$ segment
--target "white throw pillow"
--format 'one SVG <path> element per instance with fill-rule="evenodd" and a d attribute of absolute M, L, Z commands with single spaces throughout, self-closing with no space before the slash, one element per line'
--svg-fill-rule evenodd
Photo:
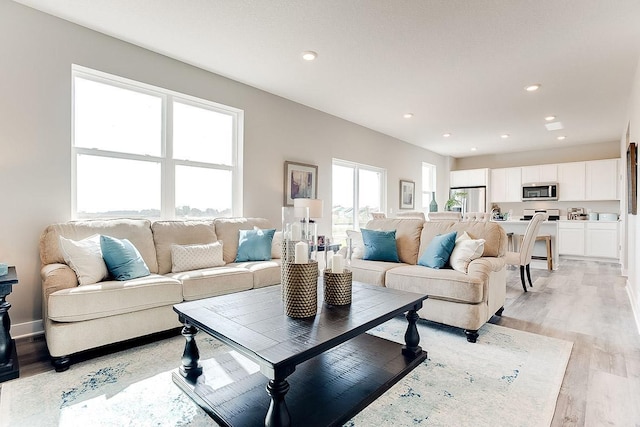
<path fill-rule="evenodd" d="M 484 248 L 485 239 L 473 239 L 465 232 L 456 239 L 456 243 L 449 260 L 451 267 L 455 270 L 467 274 L 469 262 L 482 256 Z"/>
<path fill-rule="evenodd" d="M 274 234 L 272 241 L 271 256 L 272 259 L 278 259 L 282 258 L 282 239 L 283 235 L 282 231 L 276 231 Z"/>
<path fill-rule="evenodd" d="M 181 245 L 171 245 L 172 273 L 195 270 L 205 268 L 216 267 L 225 265 L 223 258 L 223 245 L 221 240 L 213 243 L 207 244 Z"/>
<path fill-rule="evenodd" d="M 352 243 L 352 259 L 362 259 L 364 255 L 364 244 L 361 232 L 353 230 L 347 230 L 347 236 L 351 239 Z"/>
<path fill-rule="evenodd" d="M 59 245 L 65 261 L 76 273 L 80 285 L 85 285 L 97 283 L 108 277 L 108 271 L 102 255 L 100 243 L 100 235 L 96 234 L 79 241 L 72 240 L 59 236 Z"/>

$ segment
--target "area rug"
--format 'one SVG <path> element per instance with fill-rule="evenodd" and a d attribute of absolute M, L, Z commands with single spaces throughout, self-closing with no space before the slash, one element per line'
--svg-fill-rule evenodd
<path fill-rule="evenodd" d="M 428 359 L 345 425 L 350 427 L 391 425 L 398 426 L 548 426 L 552 420 L 558 395 L 573 343 L 489 324 L 482 326 L 477 344 L 468 343 L 461 330 L 421 321 L 418 325 L 422 347 L 428 351 Z M 213 426 L 218 425 L 172 383 L 171 374 L 178 362 L 184 345 L 183 337 L 177 336 L 72 365 L 71 369 L 62 373 L 49 372 L 4 383 L 0 391 L 0 426 Z M 398 317 L 368 332 L 398 342 L 402 342 L 407 321 Z M 200 332 L 197 338 L 202 360 L 230 352 L 229 348 Z M 220 372 L 221 381 L 225 380 L 224 372 Z"/>

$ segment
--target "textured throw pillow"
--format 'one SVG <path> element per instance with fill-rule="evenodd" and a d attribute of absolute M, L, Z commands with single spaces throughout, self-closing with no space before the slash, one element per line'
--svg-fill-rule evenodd
<path fill-rule="evenodd" d="M 108 236 L 101 235 L 100 238 L 100 244 L 104 260 L 111 276 L 116 280 L 122 281 L 147 276 L 150 272 L 139 252 L 131 242 L 127 239 L 118 239 Z"/>
<path fill-rule="evenodd" d="M 364 254 L 363 259 L 376 261 L 399 262 L 396 241 L 396 231 L 381 231 L 365 229 L 361 229 L 362 236 L 364 244 Z"/>
<path fill-rule="evenodd" d="M 418 261 L 418 264 L 429 268 L 440 269 L 445 266 L 450 257 L 455 245 L 456 237 L 457 233 L 455 231 L 450 233 L 436 235 L 431 241 Z"/>
<path fill-rule="evenodd" d="M 282 231 L 276 231 L 274 234 L 272 241 L 271 254 L 271 258 L 274 259 L 278 259 L 282 258 L 282 245 L 283 235 Z"/>
<path fill-rule="evenodd" d="M 79 284 L 84 285 L 97 283 L 108 277 L 107 267 L 104 261 L 100 245 L 100 236 L 96 234 L 79 241 L 72 240 L 59 236 L 59 245 L 65 261 L 74 271 L 77 275 Z"/>
<path fill-rule="evenodd" d="M 454 248 L 451 254 L 449 261 L 453 269 L 467 274 L 469 262 L 482 256 L 484 248 L 485 239 L 471 239 L 467 232 L 465 232 L 456 239 Z"/>
<path fill-rule="evenodd" d="M 352 254 L 351 259 L 362 259 L 364 255 L 364 243 L 362 233 L 354 230 L 347 230 L 347 236 L 351 239 L 352 249 Z M 346 250 L 345 253 L 346 255 Z"/>
<path fill-rule="evenodd" d="M 275 229 L 254 229 L 252 230 L 239 230 L 239 241 L 238 250 L 235 262 L 258 261 L 266 261 L 271 259 L 272 241 L 275 233 Z"/>
<path fill-rule="evenodd" d="M 171 244 L 172 273 L 176 273 L 181 272 L 221 266 L 225 265 L 223 258 L 223 246 L 221 240 L 213 243 L 207 244 L 177 245 Z"/>

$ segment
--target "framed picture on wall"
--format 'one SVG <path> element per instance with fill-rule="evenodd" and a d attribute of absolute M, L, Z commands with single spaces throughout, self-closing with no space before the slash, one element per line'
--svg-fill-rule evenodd
<path fill-rule="evenodd" d="M 284 206 L 293 206 L 295 198 L 304 198 L 317 199 L 317 181 L 318 167 L 314 165 L 285 161 L 284 168 L 284 198 L 283 202 Z"/>
<path fill-rule="evenodd" d="M 414 209 L 415 203 L 414 204 L 415 194 L 415 182 L 411 181 L 404 180 L 400 180 L 400 209 Z"/>
<path fill-rule="evenodd" d="M 628 213 L 635 215 L 637 214 L 637 144 L 634 142 L 630 142 L 627 151 L 627 191 Z"/>

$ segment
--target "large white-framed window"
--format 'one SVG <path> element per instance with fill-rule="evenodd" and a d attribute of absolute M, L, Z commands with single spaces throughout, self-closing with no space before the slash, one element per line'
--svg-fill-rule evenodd
<path fill-rule="evenodd" d="M 359 230 L 371 217 L 371 212 L 381 212 L 385 210 L 386 202 L 386 170 L 371 166 L 337 159 L 333 159 L 332 168 L 332 236 L 335 241 L 342 241 L 347 237 L 346 230 Z"/>
<path fill-rule="evenodd" d="M 422 208 L 428 208 L 431 202 L 433 195 L 436 191 L 436 185 L 437 169 L 435 165 L 429 163 L 423 162 L 422 165 Z"/>
<path fill-rule="evenodd" d="M 205 218 L 242 215 L 242 173 L 243 111 L 238 109 L 73 64 L 72 74 L 72 213 L 74 218 L 142 217 L 147 218 Z"/>

